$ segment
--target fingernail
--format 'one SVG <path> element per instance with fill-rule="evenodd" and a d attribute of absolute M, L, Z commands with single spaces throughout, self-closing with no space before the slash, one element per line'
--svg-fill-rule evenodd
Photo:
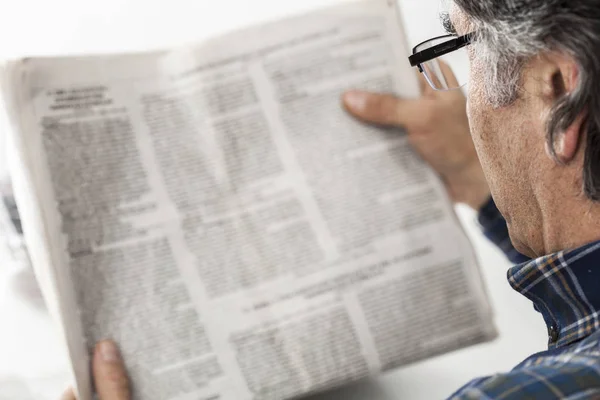
<path fill-rule="evenodd" d="M 119 350 L 113 342 L 109 341 L 104 341 L 99 344 L 99 352 L 101 357 L 103 361 L 108 362 L 116 362 L 120 361 L 120 357 Z"/>
<path fill-rule="evenodd" d="M 364 111 L 367 99 L 367 95 L 363 93 L 355 91 L 351 91 L 344 95 L 344 101 L 348 107 L 355 111 Z"/>

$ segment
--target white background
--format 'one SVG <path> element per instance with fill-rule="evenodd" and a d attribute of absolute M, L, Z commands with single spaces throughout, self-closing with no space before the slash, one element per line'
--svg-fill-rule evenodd
<path fill-rule="evenodd" d="M 215 34 L 258 22 L 334 3 L 339 0 L 51 0 L 0 0 L 0 58 L 44 55 L 141 50 L 194 42 Z M 359 400 L 424 399 L 443 399 L 472 378 L 507 370 L 532 353 L 544 349 L 546 340 L 545 327 L 530 303 L 510 289 L 506 281 L 506 271 L 510 266 L 503 256 L 482 238 L 474 221 L 474 215 L 466 209 L 458 211 L 474 243 L 481 262 L 485 280 L 495 310 L 500 336 L 497 341 L 434 359 L 396 371 L 374 381 L 316 397 L 320 400 L 347 399 Z M 59 399 L 59 393 L 68 382 L 66 363 L 49 320 L 33 294 L 23 296 L 23 292 L 35 293 L 28 271 L 16 271 L 0 259 L 0 400 L 27 400 L 22 382 L 32 383 L 32 399 Z M 409 42 L 414 44 L 440 33 L 439 0 L 400 0 Z"/>

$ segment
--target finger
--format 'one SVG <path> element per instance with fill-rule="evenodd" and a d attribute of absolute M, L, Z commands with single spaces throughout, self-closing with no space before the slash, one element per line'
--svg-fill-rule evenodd
<path fill-rule="evenodd" d="M 76 397 L 74 392 L 73 389 L 70 388 L 61 396 L 61 400 L 76 400 Z"/>
<path fill-rule="evenodd" d="M 458 81 L 454 73 L 448 64 L 441 60 L 439 60 L 440 66 L 440 68 L 445 79 L 449 86 L 449 87 L 453 87 L 455 88 L 459 86 Z"/>
<path fill-rule="evenodd" d="M 424 74 L 417 70 L 416 74 L 417 74 L 420 90 L 423 95 L 425 95 L 429 94 L 434 91 L 433 89 L 426 79 Z"/>
<path fill-rule="evenodd" d="M 447 87 L 447 82 L 441 70 L 439 63 L 431 63 L 433 64 L 428 64 L 424 66 L 424 72 L 427 76 L 429 80 L 435 88 L 442 89 Z"/>
<path fill-rule="evenodd" d="M 343 99 L 343 103 L 346 109 L 353 115 L 358 118 L 367 122 L 389 126 L 403 126 L 410 130 L 418 124 L 420 120 L 419 115 L 422 110 L 420 104 L 420 100 L 404 100 L 392 95 L 386 94 L 379 94 L 360 91 L 351 91 L 344 94 Z"/>
<path fill-rule="evenodd" d="M 130 400 L 130 391 L 128 379 L 123 362 L 118 349 L 112 341 L 102 341 L 96 346 L 93 363 L 93 371 L 96 388 L 100 400 Z"/>

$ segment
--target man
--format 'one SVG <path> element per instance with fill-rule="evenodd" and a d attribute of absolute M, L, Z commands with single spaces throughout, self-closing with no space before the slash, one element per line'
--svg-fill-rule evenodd
<path fill-rule="evenodd" d="M 543 316 L 549 331 L 549 350 L 532 356 L 510 372 L 493 377 L 477 379 L 453 396 L 458 399 L 600 399 L 600 229 L 600 62 L 600 4 L 595 0 L 454 0 L 446 28 L 458 36 L 431 51 L 425 51 L 410 58 L 433 87 L 444 89 L 459 85 L 443 64 L 433 68 L 430 59 L 454 49 L 467 48 L 470 67 L 467 113 L 477 157 L 466 139 L 466 123 L 460 93 L 426 91 L 421 101 L 403 101 L 389 97 L 354 92 L 346 95 L 345 104 L 352 113 L 365 120 L 377 123 L 405 126 L 415 147 L 443 178 L 453 199 L 481 210 L 480 220 L 489 237 L 502 247 L 513 261 L 525 261 L 508 272 L 511 286 L 530 299 Z M 483 172 L 495 202 L 487 202 Z M 508 233 L 514 247 L 506 246 Z M 535 259 L 527 262 L 519 253 Z"/>
<path fill-rule="evenodd" d="M 431 51 L 431 45 L 410 59 L 423 72 L 424 94 L 420 100 L 403 100 L 387 95 L 350 92 L 344 96 L 345 107 L 356 117 L 372 123 L 405 127 L 412 144 L 440 175 L 453 199 L 480 210 L 480 220 L 487 235 L 503 249 L 511 260 L 523 263 L 509 270 L 509 284 L 533 302 L 547 323 L 549 335 L 549 350 L 532 356 L 510 372 L 476 380 L 459 390 L 452 399 L 600 399 L 600 274 L 600 173 L 600 5 L 594 0 L 454 0 L 446 28 L 457 36 Z M 110 365 L 112 372 L 99 366 L 99 352 L 94 363 L 101 400 L 127 400 L 128 392 L 123 368 L 116 357 Z M 470 66 L 468 106 L 460 91 L 436 91 L 460 86 L 445 64 L 435 64 L 436 57 L 458 49 L 468 49 Z"/>

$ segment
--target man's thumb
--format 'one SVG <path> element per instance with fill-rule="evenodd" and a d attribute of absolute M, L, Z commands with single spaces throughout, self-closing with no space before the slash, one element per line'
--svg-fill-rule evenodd
<path fill-rule="evenodd" d="M 116 345 L 110 341 L 102 341 L 96 347 L 93 363 L 93 370 L 96 389 L 100 400 L 131 400 L 130 393 L 129 383 L 125 368 L 121 357 Z"/>
<path fill-rule="evenodd" d="M 379 94 L 361 91 L 349 91 L 344 94 L 342 99 L 344 107 L 354 116 L 364 121 L 371 123 L 388 126 L 401 126 L 410 129 L 418 119 L 419 115 L 418 101 L 414 100 L 404 100 L 389 94 Z"/>

